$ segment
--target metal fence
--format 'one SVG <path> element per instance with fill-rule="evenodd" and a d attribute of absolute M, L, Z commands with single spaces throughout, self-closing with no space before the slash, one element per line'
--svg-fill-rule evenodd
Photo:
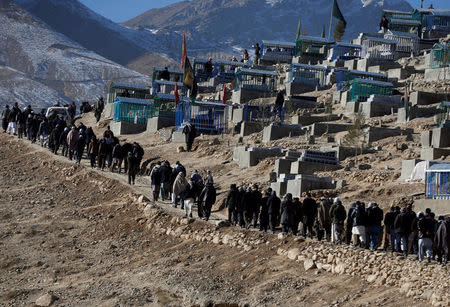
<path fill-rule="evenodd" d="M 114 103 L 113 112 L 113 120 L 120 122 L 128 122 L 138 124 L 147 124 L 147 120 L 151 117 L 152 111 L 152 102 L 150 101 L 147 103 L 116 100 Z"/>
<path fill-rule="evenodd" d="M 397 42 L 396 51 L 397 52 L 410 53 L 414 53 L 412 54 L 417 55 L 419 51 L 419 37 L 415 34 L 399 32 L 394 32 L 388 31 L 384 36 L 385 39 L 393 40 Z"/>
<path fill-rule="evenodd" d="M 355 79 L 351 82 L 350 93 L 350 101 L 360 101 L 358 102 L 366 101 L 370 96 L 374 94 L 379 95 L 384 95 L 388 96 L 392 95 L 393 87 L 392 83 L 385 82 L 368 80 L 360 79 Z"/>
<path fill-rule="evenodd" d="M 168 100 L 160 98 L 154 98 L 153 100 L 153 104 L 152 104 L 150 117 L 152 117 L 175 118 L 176 110 L 175 102 L 173 101 Z"/>
<path fill-rule="evenodd" d="M 362 44 L 362 50 L 361 57 L 363 58 L 381 61 L 393 61 L 395 58 L 396 45 L 396 41 L 375 37 L 366 37 Z"/>
<path fill-rule="evenodd" d="M 430 57 L 430 68 L 439 68 L 443 67 L 450 66 L 450 47 L 445 45 L 438 44 L 431 50 Z"/>
<path fill-rule="evenodd" d="M 362 46 L 360 45 L 349 44 L 341 43 L 337 43 L 333 46 L 331 55 L 329 59 L 331 61 L 343 61 L 355 59 L 360 59 L 361 57 Z"/>
<path fill-rule="evenodd" d="M 279 111 L 274 105 L 259 105 L 246 102 L 243 107 L 243 121 L 256 122 L 260 123 L 265 126 L 277 120 L 277 117 L 283 124 L 285 117 L 285 112 L 286 110 L 284 105 Z"/>
<path fill-rule="evenodd" d="M 356 70 L 341 70 L 336 72 L 336 76 L 337 88 L 339 90 L 348 90 L 351 84 L 351 81 L 358 78 L 360 79 L 378 81 L 385 82 L 389 81 L 387 75 L 380 73 L 374 73 Z"/>
<path fill-rule="evenodd" d="M 291 64 L 289 71 L 289 81 L 294 83 L 310 85 L 317 86 L 325 86 L 326 82 L 327 71 L 327 67 L 321 66 L 302 64 Z"/>
<path fill-rule="evenodd" d="M 182 102 L 177 104 L 176 111 L 175 124 L 177 130 L 182 130 L 185 125 L 190 121 L 193 123 L 198 132 L 208 134 L 224 134 L 228 133 L 228 106 L 220 103 L 196 103 Z"/>
<path fill-rule="evenodd" d="M 426 170 L 425 175 L 425 197 L 435 199 L 446 199 L 450 200 L 450 170 Z"/>

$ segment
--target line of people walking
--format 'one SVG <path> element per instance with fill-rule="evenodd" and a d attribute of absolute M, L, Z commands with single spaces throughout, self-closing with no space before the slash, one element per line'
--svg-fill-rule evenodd
<path fill-rule="evenodd" d="M 257 185 L 245 188 L 232 184 L 225 200 L 225 204 L 228 209 L 228 221 L 234 225 L 244 228 L 255 228 L 265 232 L 269 229 L 274 233 L 279 231 L 316 239 L 320 241 L 325 240 L 335 244 L 347 244 L 372 250 L 390 250 L 397 253 L 402 253 L 406 259 L 411 254 L 416 254 L 419 261 L 428 260 L 435 260 L 445 265 L 448 259 L 450 240 L 450 217 L 439 216 L 436 221 L 435 214 L 429 209 L 424 212 L 415 213 L 410 205 L 403 208 L 392 206 L 388 212 L 384 213 L 377 203 L 371 201 L 366 208 L 365 202 L 358 201 L 350 203 L 350 207 L 347 211 L 339 198 L 332 199 L 323 197 L 318 201 L 312 198 L 310 193 L 306 193 L 306 197 L 302 200 L 287 193 L 282 201 L 270 187 L 261 193 Z"/>

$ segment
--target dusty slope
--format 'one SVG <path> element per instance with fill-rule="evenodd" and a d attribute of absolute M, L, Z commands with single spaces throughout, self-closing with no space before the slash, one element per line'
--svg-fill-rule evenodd
<path fill-rule="evenodd" d="M 161 225 L 175 227 L 178 221 L 160 209 L 154 208 L 143 214 L 143 205 L 133 201 L 133 190 L 116 180 L 106 178 L 97 172 L 76 166 L 39 148 L 1 134 L 0 139 L 0 194 L 1 265 L 0 284 L 0 305 L 30 305 L 41 295 L 50 291 L 60 299 L 54 305 L 192 305 L 209 301 L 256 305 L 291 305 L 318 306 L 336 304 L 347 306 L 361 306 L 367 303 L 395 306 L 426 305 L 398 295 L 398 289 L 367 285 L 360 277 L 338 276 L 323 272 L 317 275 L 276 254 L 277 248 L 306 247 L 304 243 L 297 243 L 292 240 L 278 240 L 274 236 L 228 228 L 222 231 L 237 233 L 247 242 L 266 242 L 245 253 L 242 249 L 210 244 L 209 240 L 199 241 L 161 233 Z M 211 233 L 215 228 L 200 221 L 182 227 L 184 233 Z"/>

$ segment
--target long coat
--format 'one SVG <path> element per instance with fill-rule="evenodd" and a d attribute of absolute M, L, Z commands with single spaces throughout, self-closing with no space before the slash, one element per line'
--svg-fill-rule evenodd
<path fill-rule="evenodd" d="M 79 138 L 79 132 L 75 129 L 73 129 L 68 133 L 67 138 L 67 143 L 69 147 L 69 148 L 72 152 L 75 148 Z"/>

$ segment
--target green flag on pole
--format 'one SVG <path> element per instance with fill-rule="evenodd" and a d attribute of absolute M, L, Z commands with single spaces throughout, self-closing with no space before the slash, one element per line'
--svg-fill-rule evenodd
<path fill-rule="evenodd" d="M 301 35 L 301 20 L 299 20 L 298 23 L 296 38 L 296 40 L 300 40 L 299 39 Z"/>
<path fill-rule="evenodd" d="M 347 22 L 346 21 L 339 7 L 338 8 L 337 0 L 334 0 L 333 5 L 332 16 L 337 19 L 338 19 L 334 32 L 334 39 L 336 42 L 340 42 L 345 32 Z"/>
<path fill-rule="evenodd" d="M 336 18 L 344 23 L 345 26 L 347 23 L 342 13 L 341 12 L 340 8 L 338 7 L 337 0 L 334 0 L 333 7 L 332 15 Z"/>

